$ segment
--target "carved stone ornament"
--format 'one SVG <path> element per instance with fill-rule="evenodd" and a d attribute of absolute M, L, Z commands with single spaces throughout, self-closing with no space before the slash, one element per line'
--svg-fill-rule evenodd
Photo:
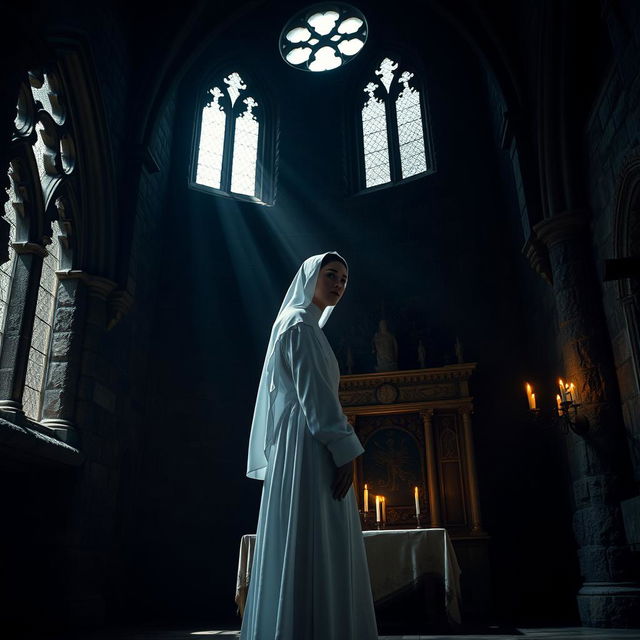
<path fill-rule="evenodd" d="M 399 395 L 399 391 L 397 387 L 392 384 L 387 383 L 383 384 L 376 388 L 375 393 L 376 399 L 380 402 L 384 404 L 388 404 L 392 403 L 396 401 Z"/>

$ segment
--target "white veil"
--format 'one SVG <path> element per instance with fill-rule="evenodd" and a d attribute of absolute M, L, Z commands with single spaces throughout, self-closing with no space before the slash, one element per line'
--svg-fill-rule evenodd
<path fill-rule="evenodd" d="M 267 464 L 267 450 L 272 443 L 273 429 L 272 396 L 275 389 L 273 382 L 273 355 L 279 339 L 285 331 L 302 320 L 300 311 L 306 309 L 312 302 L 320 266 L 324 257 L 330 253 L 340 256 L 336 251 L 312 256 L 305 260 L 292 280 L 272 327 L 270 338 L 259 384 L 250 436 L 247 469 L 247 477 L 264 481 Z M 318 322 L 321 328 L 325 325 L 333 310 L 334 306 L 326 306 Z"/>

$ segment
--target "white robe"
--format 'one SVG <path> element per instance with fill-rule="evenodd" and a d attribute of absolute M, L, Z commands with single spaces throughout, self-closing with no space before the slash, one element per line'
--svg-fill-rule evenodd
<path fill-rule="evenodd" d="M 342 411 L 338 398 L 339 370 L 335 356 L 319 325 L 320 309 L 312 304 L 305 310 L 297 310 L 300 319 L 282 335 L 275 351 L 274 381 L 277 391 L 273 407 L 275 431 L 273 444 L 267 453 L 268 463 L 261 502 L 251 578 L 241 631 L 241 640 L 377 640 L 377 629 L 362 533 L 353 486 L 343 500 L 334 500 L 331 489 L 336 465 L 343 465 L 362 453 L 363 449 Z"/>

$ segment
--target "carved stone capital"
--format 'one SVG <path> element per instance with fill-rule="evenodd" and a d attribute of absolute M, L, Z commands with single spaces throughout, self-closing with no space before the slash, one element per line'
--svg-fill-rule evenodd
<path fill-rule="evenodd" d="M 461 416 L 470 416 L 473 412 L 473 405 L 471 404 L 464 404 L 458 407 L 457 408 L 458 414 Z"/>
<path fill-rule="evenodd" d="M 99 276 L 93 276 L 81 270 L 60 270 L 56 272 L 59 279 L 80 279 L 86 286 L 90 295 L 98 298 L 107 302 L 108 314 L 107 331 L 116 325 L 125 314 L 129 311 L 133 304 L 134 298 L 127 290 L 117 289 L 117 283 L 109 279 Z"/>
<path fill-rule="evenodd" d="M 430 408 L 428 408 L 420 411 L 420 415 L 424 425 L 431 425 L 434 413 L 434 409 Z"/>
<path fill-rule="evenodd" d="M 60 270 L 56 271 L 56 275 L 60 280 L 71 279 L 79 279 L 86 285 L 89 290 L 90 294 L 106 300 L 112 291 L 116 288 L 117 284 L 109 279 L 92 275 L 82 270 Z"/>
<path fill-rule="evenodd" d="M 588 229 L 588 218 L 583 210 L 565 212 L 542 221 L 536 224 L 533 229 L 539 239 L 548 248 L 556 244 L 565 242 L 574 238 Z"/>
<path fill-rule="evenodd" d="M 127 290 L 117 290 L 112 292 L 108 300 L 109 308 L 109 319 L 107 327 L 108 330 L 114 327 L 131 308 L 133 306 L 134 298 Z"/>
<path fill-rule="evenodd" d="M 532 232 L 522 249 L 523 253 L 536 273 L 538 273 L 548 284 L 552 284 L 552 272 L 548 252 L 546 247 L 535 234 L 535 232 Z"/>
<path fill-rule="evenodd" d="M 48 252 L 44 246 L 37 243 L 27 242 L 15 242 L 11 244 L 11 245 L 16 254 L 33 254 L 39 256 L 43 258 L 47 256 Z"/>

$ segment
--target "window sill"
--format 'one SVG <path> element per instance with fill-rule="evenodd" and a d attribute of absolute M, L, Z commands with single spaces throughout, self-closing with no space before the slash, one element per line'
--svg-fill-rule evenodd
<path fill-rule="evenodd" d="M 381 191 L 398 187 L 423 179 L 436 173 L 436 170 L 434 169 L 411 176 L 395 182 L 388 182 L 359 190 L 359 191 L 352 193 L 350 197 L 355 198 L 372 193 L 376 193 Z"/>
<path fill-rule="evenodd" d="M 0 417 L 0 468 L 12 471 L 24 471 L 30 468 L 42 467 L 55 468 L 79 466 L 84 460 L 84 456 L 79 450 L 57 439 L 29 426 L 16 424 L 5 417 Z"/>
<path fill-rule="evenodd" d="M 210 195 L 219 196 L 224 198 L 268 207 L 273 206 L 273 203 L 266 202 L 257 197 L 233 192 L 229 192 L 193 182 L 190 182 L 188 186 L 193 190 Z"/>

